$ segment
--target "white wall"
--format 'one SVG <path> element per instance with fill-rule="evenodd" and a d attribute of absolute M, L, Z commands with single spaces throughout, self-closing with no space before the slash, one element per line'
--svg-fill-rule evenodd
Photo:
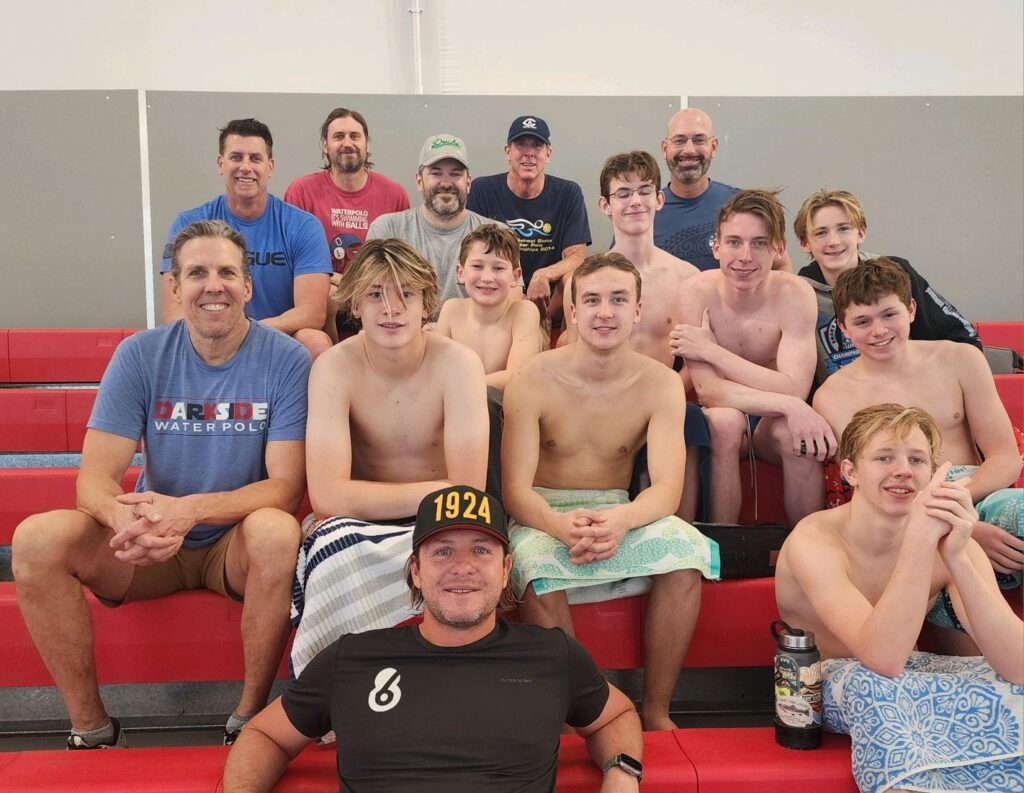
<path fill-rule="evenodd" d="M 423 82 L 426 93 L 557 95 L 720 95 L 743 96 L 957 95 L 1019 95 L 1024 93 L 1024 4 L 1017 0 L 813 0 L 738 0 L 422 0 Z M 151 90 L 364 93 L 413 93 L 412 0 L 42 0 L 4 4 L 0 37 L 0 90 L 147 88 Z"/>

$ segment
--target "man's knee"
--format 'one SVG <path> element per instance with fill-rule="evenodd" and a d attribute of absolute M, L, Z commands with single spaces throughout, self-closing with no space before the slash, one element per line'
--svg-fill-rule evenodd
<path fill-rule="evenodd" d="M 298 521 L 291 515 L 281 510 L 273 508 L 263 508 L 252 513 L 243 520 L 239 527 L 249 567 L 294 570 L 301 538 L 301 531 Z"/>
<path fill-rule="evenodd" d="M 12 569 L 15 579 L 23 582 L 38 572 L 64 566 L 72 554 L 72 550 L 81 539 L 83 532 L 93 528 L 94 521 L 76 510 L 56 510 L 50 512 L 35 514 L 22 521 L 15 530 L 12 541 Z"/>
<path fill-rule="evenodd" d="M 701 590 L 701 572 L 695 569 L 679 569 L 655 576 L 654 585 L 669 586 L 679 598 L 688 601 L 695 598 L 699 601 Z"/>
<path fill-rule="evenodd" d="M 304 328 L 295 332 L 293 338 L 304 346 L 314 360 L 322 353 L 329 349 L 333 343 L 331 339 L 324 331 L 318 329 Z"/>
<path fill-rule="evenodd" d="M 704 415 L 707 420 L 712 442 L 711 447 L 713 453 L 738 452 L 748 431 L 748 424 L 746 416 L 738 410 L 731 408 L 704 408 Z"/>

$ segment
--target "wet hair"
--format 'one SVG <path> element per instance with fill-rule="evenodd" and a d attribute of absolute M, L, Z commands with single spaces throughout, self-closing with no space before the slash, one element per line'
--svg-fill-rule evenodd
<path fill-rule="evenodd" d="M 406 561 L 405 570 L 405 580 L 410 592 L 410 605 L 415 610 L 422 610 L 424 602 L 422 592 L 413 582 L 411 569 L 414 558 L 419 565 L 420 547 L 417 547 Z M 502 591 L 496 608 L 497 612 L 506 612 L 515 609 L 520 600 L 515 596 L 510 577 Z M 502 561 L 510 552 L 507 546 L 502 545 Z"/>
<path fill-rule="evenodd" d="M 572 273 L 571 290 L 571 300 L 574 305 L 577 299 L 577 285 L 580 279 L 608 267 L 631 274 L 635 278 L 636 288 L 636 299 L 640 299 L 642 282 L 640 274 L 634 265 L 624 255 L 614 252 L 593 254 L 585 258 L 581 265 Z"/>
<path fill-rule="evenodd" d="M 911 285 L 909 276 L 895 261 L 885 256 L 863 261 L 855 267 L 841 273 L 837 279 L 832 292 L 836 318 L 841 324 L 845 324 L 845 314 L 851 304 L 869 306 L 894 293 L 909 310 L 911 302 Z"/>
<path fill-rule="evenodd" d="M 836 207 L 845 213 L 852 224 L 862 231 L 866 231 L 867 223 L 861 203 L 853 194 L 843 190 L 829 189 L 823 188 L 810 196 L 804 201 L 796 215 L 793 226 L 794 231 L 801 243 L 806 245 L 810 235 L 814 216 L 820 209 L 830 206 Z"/>
<path fill-rule="evenodd" d="M 655 160 L 648 152 L 641 150 L 634 150 L 627 153 L 614 154 L 605 161 L 600 174 L 600 195 L 607 200 L 610 196 L 610 184 L 613 178 L 621 178 L 634 173 L 642 180 L 651 182 L 657 190 L 661 190 L 661 173 L 660 168 Z"/>
<path fill-rule="evenodd" d="M 839 460 L 848 460 L 855 465 L 858 458 L 872 438 L 879 432 L 889 432 L 893 434 L 897 442 L 902 443 L 915 428 L 921 430 L 927 441 L 932 471 L 936 469 L 942 441 L 940 431 L 933 417 L 924 410 L 892 403 L 883 403 L 861 409 L 855 413 L 843 432 L 839 448 Z"/>
<path fill-rule="evenodd" d="M 777 248 L 785 244 L 785 232 L 784 209 L 777 197 L 779 190 L 749 189 L 736 192 L 721 206 L 716 223 L 716 236 L 720 239 L 722 235 L 722 225 L 736 214 L 751 214 L 763 220 L 767 227 L 769 242 Z"/>
<path fill-rule="evenodd" d="M 361 127 L 368 145 L 370 140 L 370 136 L 368 130 L 368 125 L 365 118 L 360 112 L 339 107 L 332 110 L 321 125 L 320 136 L 321 142 L 326 141 L 330 126 L 333 121 L 340 118 L 353 118 Z M 321 152 L 325 164 L 321 167 L 325 170 L 330 170 L 331 164 L 325 153 Z M 369 158 L 369 151 L 367 151 L 367 158 L 363 166 L 369 171 L 373 166 Z"/>
<path fill-rule="evenodd" d="M 187 242 L 194 239 L 207 237 L 227 239 L 239 249 L 241 256 L 243 277 L 250 280 L 251 276 L 245 241 L 242 235 L 221 220 L 200 220 L 192 223 L 180 230 L 174 239 L 171 248 L 171 264 L 170 273 L 176 281 L 180 281 L 181 271 L 180 251 Z"/>
<path fill-rule="evenodd" d="M 341 310 L 351 313 L 356 302 L 368 293 L 373 285 L 390 281 L 400 293 L 403 285 L 422 292 L 424 308 L 428 316 L 434 316 L 439 306 L 439 287 L 435 270 L 418 252 L 407 243 L 397 238 L 368 240 L 363 244 L 345 270 L 338 288 L 338 298 L 341 304 Z"/>
<path fill-rule="evenodd" d="M 219 153 L 223 155 L 226 140 L 229 135 L 237 135 L 243 137 L 260 137 L 266 142 L 268 157 L 273 157 L 273 139 L 268 126 L 253 118 L 246 119 L 237 119 L 229 121 L 226 126 L 219 131 Z"/>
<path fill-rule="evenodd" d="M 461 244 L 459 255 L 459 263 L 465 265 L 471 246 L 476 243 L 481 243 L 484 247 L 484 253 L 495 253 L 497 257 L 509 263 L 514 270 L 520 268 L 520 249 L 517 237 L 508 227 L 494 223 L 486 223 L 475 228 L 464 237 Z"/>

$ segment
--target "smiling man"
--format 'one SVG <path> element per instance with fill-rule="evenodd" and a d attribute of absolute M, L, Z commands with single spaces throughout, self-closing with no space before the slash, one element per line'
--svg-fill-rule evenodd
<path fill-rule="evenodd" d="M 434 313 L 449 298 L 467 296 L 457 280 L 456 270 L 462 240 L 470 231 L 490 220 L 466 208 L 471 182 L 467 150 L 463 141 L 455 136 L 444 133 L 428 137 L 421 148 L 415 182 L 423 200 L 420 207 L 381 216 L 371 224 L 366 239 L 398 238 L 409 244 L 434 268 L 438 278 L 440 298 Z"/>
<path fill-rule="evenodd" d="M 594 602 L 651 590 L 645 633 L 645 684 L 641 713 L 645 729 L 673 729 L 669 713 L 671 695 L 699 613 L 701 575 L 718 578 L 718 547 L 674 514 L 680 502 L 685 464 L 684 431 L 685 399 L 681 380 L 672 369 L 629 348 L 629 338 L 640 315 L 641 280 L 638 271 L 619 253 L 589 256 L 573 275 L 571 317 L 580 339 L 575 343 L 534 356 L 511 377 L 506 388 L 502 457 L 503 497 L 518 525 L 511 531 L 515 558 L 513 581 L 524 621 L 572 632 L 571 602 Z M 645 443 L 651 485 L 631 501 L 627 492 L 637 455 Z"/>
<path fill-rule="evenodd" d="M 487 466 L 488 420 L 483 364 L 473 351 L 440 334 L 424 332 L 423 325 L 438 308 L 437 274 L 419 254 L 400 239 L 367 240 L 345 272 L 339 292 L 344 306 L 361 324 L 362 332 L 338 344 L 317 361 L 310 378 L 310 415 L 307 442 L 308 489 L 314 513 L 305 525 L 307 535 L 301 548 L 293 612 L 298 627 L 291 654 L 296 673 L 322 649 L 343 634 L 396 625 L 412 615 L 403 586 L 403 565 L 417 507 L 425 494 L 452 483 L 484 487 Z"/>
<path fill-rule="evenodd" d="M 316 216 L 324 228 L 330 251 L 330 259 L 334 272 L 331 278 L 333 288 L 325 330 L 336 341 L 340 329 L 351 329 L 350 319 L 343 317 L 337 322 L 336 288 L 346 267 L 365 239 L 370 224 L 380 215 L 407 210 L 410 205 L 406 190 L 396 182 L 372 170 L 369 147 L 370 143 L 367 121 L 360 112 L 343 108 L 334 108 L 328 115 L 320 128 L 320 148 L 324 164 L 321 170 L 295 179 L 285 192 L 284 200 Z"/>
<path fill-rule="evenodd" d="M 880 258 L 863 262 L 839 275 L 833 293 L 838 324 L 861 355 L 827 379 L 814 395 L 814 407 L 828 420 L 837 436 L 843 432 L 856 411 L 879 402 L 893 402 L 926 410 L 938 424 L 944 442 L 936 461 L 954 463 L 950 477 L 969 477 L 968 489 L 980 516 L 971 533 L 987 554 L 1003 586 L 1019 585 L 1024 567 L 1024 491 L 1011 488 L 1021 471 L 1021 458 L 1012 427 L 983 354 L 970 345 L 946 341 L 910 340 L 910 328 L 917 306 L 911 295 L 909 277 L 897 263 Z M 938 610 L 929 619 L 942 628 L 956 627 Z"/>
<path fill-rule="evenodd" d="M 544 120 L 535 116 L 519 116 L 510 125 L 504 152 L 509 165 L 509 171 L 479 178 L 467 206 L 483 215 L 508 224 L 519 238 L 520 255 L 527 298 L 536 304 L 544 317 L 548 317 L 550 300 L 555 299 L 554 309 L 560 307 L 561 295 L 557 288 L 582 261 L 591 238 L 583 194 L 577 183 L 546 174 L 552 151 L 549 128 Z"/>
<path fill-rule="evenodd" d="M 641 774 L 642 733 L 632 702 L 605 681 L 586 650 L 563 632 L 497 620 L 495 611 L 511 607 L 509 538 L 503 509 L 495 497 L 471 487 L 456 485 L 425 494 L 416 511 L 415 528 L 405 537 L 403 557 L 412 604 L 424 611 L 421 625 L 342 636 L 317 655 L 292 685 L 244 730 L 228 758 L 224 775 L 224 793 L 270 791 L 289 763 L 309 741 L 333 729 L 337 736 L 337 767 L 341 791 L 440 793 L 548 793 L 554 789 L 561 727 L 566 722 L 585 738 L 595 763 L 605 771 L 601 793 L 637 792 Z"/>
<path fill-rule="evenodd" d="M 172 222 L 161 265 L 163 276 L 163 321 L 170 322 L 181 316 L 178 301 L 174 298 L 171 255 L 174 239 L 182 228 L 198 220 L 221 220 L 238 232 L 245 238 L 247 263 L 252 273 L 253 295 L 246 311 L 250 317 L 294 337 L 315 357 L 330 346 L 331 338 L 321 330 L 325 322 L 331 268 L 323 232 L 315 218 L 268 193 L 268 185 L 274 169 L 272 136 L 268 127 L 255 119 L 232 120 L 220 131 L 217 169 L 225 184 L 225 194 L 195 208 L 179 213 Z"/>
<path fill-rule="evenodd" d="M 698 108 L 686 108 L 674 114 L 668 122 L 666 135 L 661 144 L 661 151 L 670 175 L 670 181 L 663 191 L 664 207 L 655 220 L 654 239 L 657 246 L 677 257 L 690 262 L 701 271 L 718 268 L 718 261 L 712 250 L 716 229 L 716 220 L 720 208 L 738 189 L 711 179 L 708 172 L 719 148 L 719 139 L 713 134 L 712 121 L 708 114 Z M 772 268 L 792 271 L 792 266 L 783 249 L 773 261 Z"/>
<path fill-rule="evenodd" d="M 127 337 L 118 347 L 102 380 L 85 439 L 77 485 L 77 508 L 32 516 L 19 525 L 13 540 L 13 565 L 22 615 L 69 711 L 72 727 L 68 748 L 83 749 L 124 745 L 119 723 L 108 716 L 99 697 L 93 655 L 93 627 L 83 585 L 109 606 L 158 597 L 182 589 L 208 588 L 243 603 L 241 627 L 246 667 L 242 694 L 225 732 L 229 743 L 247 718 L 264 706 L 289 631 L 288 605 L 300 532 L 294 516 L 305 485 L 303 458 L 309 357 L 295 341 L 244 316 L 252 289 L 242 236 L 220 221 L 200 221 L 185 227 L 174 240 L 171 253 L 172 294 L 184 319 Z M 135 493 L 123 493 L 121 483 L 141 439 L 145 463 Z"/>
<path fill-rule="evenodd" d="M 782 464 L 785 510 L 791 525 L 824 505 L 823 462 L 838 446 L 829 426 L 807 403 L 816 361 L 814 334 L 816 303 L 810 286 L 796 275 L 771 269 L 785 245 L 783 210 L 772 192 L 748 189 L 735 194 L 720 209 L 713 251 L 721 266 L 688 280 L 679 311 L 681 322 L 671 333 L 674 352 L 685 360 L 710 429 L 711 444 L 710 521 L 735 524 L 741 508 L 739 457 L 751 449 L 757 457 Z"/>

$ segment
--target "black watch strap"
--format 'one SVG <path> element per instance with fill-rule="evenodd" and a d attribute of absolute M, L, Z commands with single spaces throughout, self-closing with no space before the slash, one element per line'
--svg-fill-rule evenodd
<path fill-rule="evenodd" d="M 640 761 L 624 753 L 619 753 L 606 762 L 602 770 L 606 773 L 613 768 L 618 768 L 624 772 L 636 778 L 638 783 L 642 781 L 642 775 L 643 769 Z"/>

